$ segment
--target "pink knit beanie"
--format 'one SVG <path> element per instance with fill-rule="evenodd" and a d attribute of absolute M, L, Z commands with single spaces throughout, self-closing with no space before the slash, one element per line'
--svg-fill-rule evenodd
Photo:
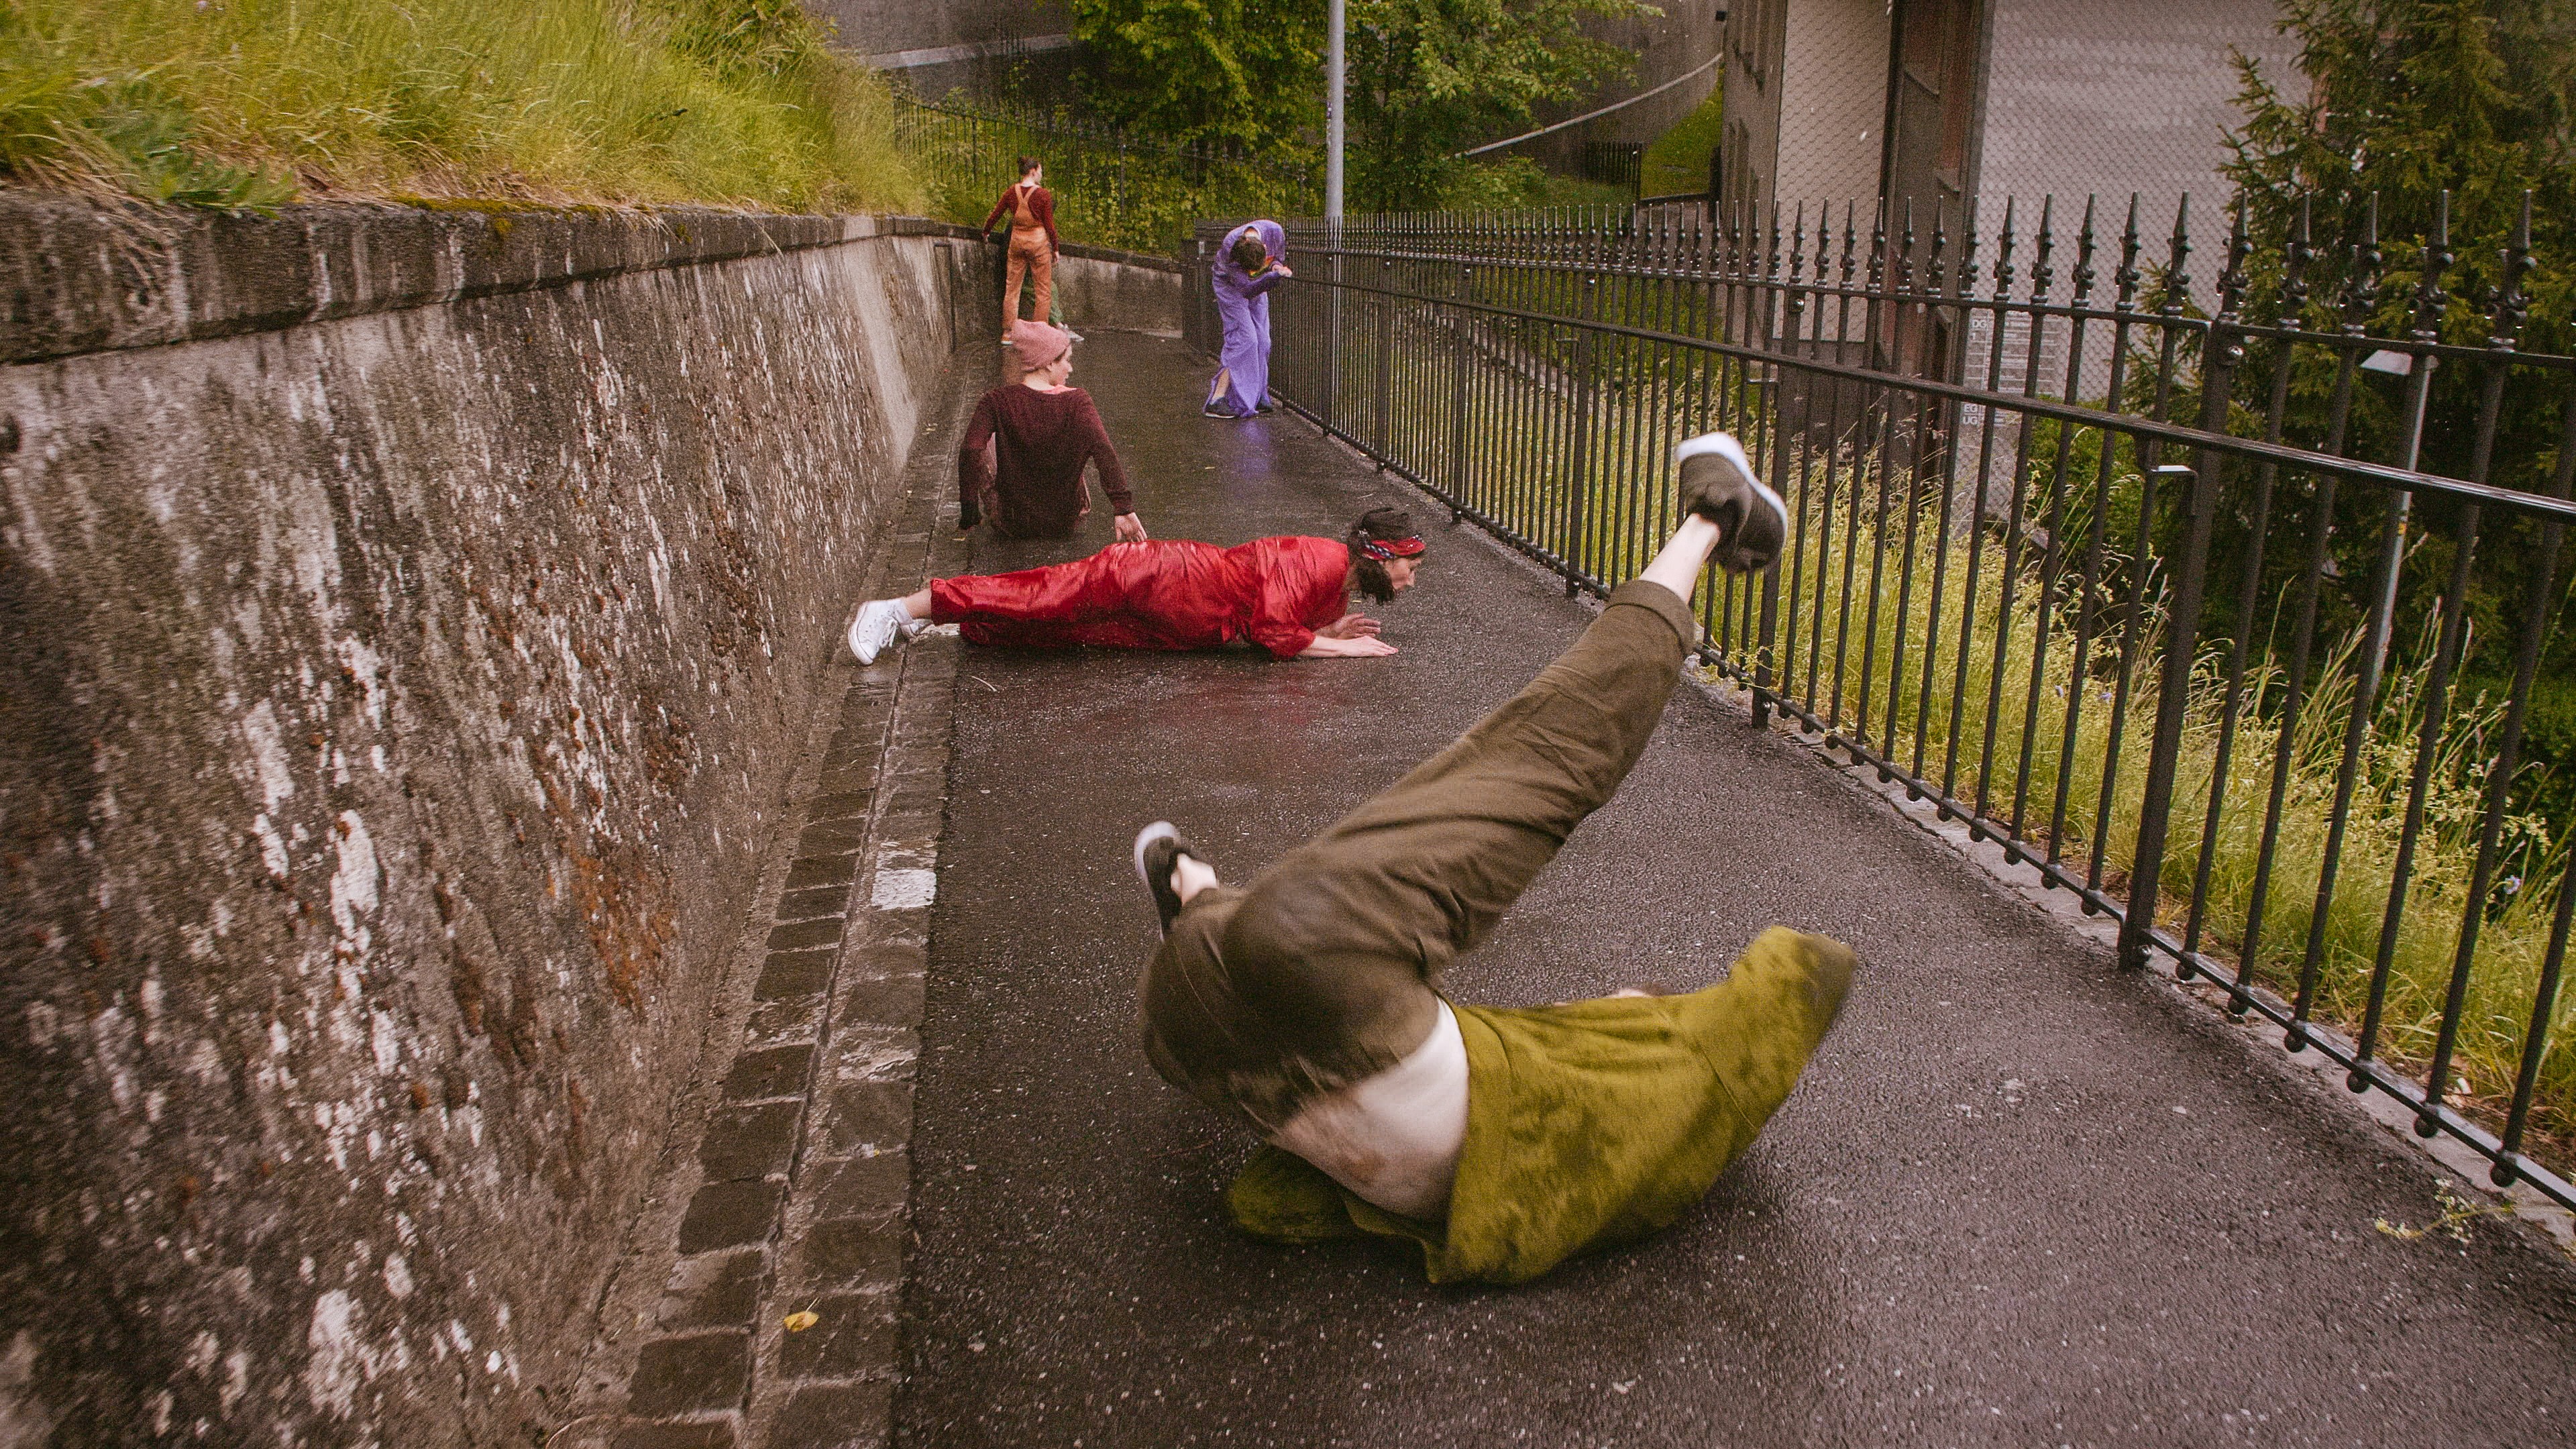
<path fill-rule="evenodd" d="M 1017 319 L 1014 323 L 1010 340 L 1022 368 L 1027 371 L 1035 371 L 1045 368 L 1064 355 L 1071 344 L 1067 332 L 1033 319 Z"/>

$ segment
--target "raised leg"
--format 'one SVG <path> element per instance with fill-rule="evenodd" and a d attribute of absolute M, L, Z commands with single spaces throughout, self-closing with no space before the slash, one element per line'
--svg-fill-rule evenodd
<path fill-rule="evenodd" d="M 1437 980 L 1451 959 L 1479 944 L 1582 820 L 1610 799 L 1651 738 L 1697 628 L 1686 600 L 1712 553 L 1728 543 L 1696 493 L 1684 493 L 1693 513 L 1642 576 L 1621 586 L 1585 634 L 1525 687 L 1448 747 L 1239 889 L 1204 887 L 1174 919 L 1145 983 L 1149 1053 L 1164 1076 L 1272 1131 L 1314 1094 L 1388 1069 L 1425 1042 L 1438 1017 Z"/>
<path fill-rule="evenodd" d="M 1610 605 L 1577 642 L 1522 690 L 1443 751 L 1252 880 L 1226 933 L 1228 952 L 1308 962 L 1307 971 L 1337 972 L 1361 957 L 1399 960 L 1417 978 L 1433 979 L 1449 960 L 1477 945 L 1587 815 L 1609 800 L 1650 739 L 1675 682 L 1693 622 L 1681 595 L 1661 582 L 1639 578 L 1614 592 Z"/>

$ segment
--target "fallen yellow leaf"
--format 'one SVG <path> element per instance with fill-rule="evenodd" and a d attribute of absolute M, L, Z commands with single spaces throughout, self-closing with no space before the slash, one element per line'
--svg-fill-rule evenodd
<path fill-rule="evenodd" d="M 801 1332 L 814 1326 L 819 1320 L 818 1315 L 811 1311 L 800 1311 L 789 1315 L 784 1320 L 785 1329 L 790 1332 Z"/>

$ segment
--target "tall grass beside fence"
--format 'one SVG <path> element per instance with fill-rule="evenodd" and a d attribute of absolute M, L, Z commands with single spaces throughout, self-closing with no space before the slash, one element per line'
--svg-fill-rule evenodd
<path fill-rule="evenodd" d="M 0 171 L 19 184 L 68 186 L 219 207 L 264 207 L 305 194 L 829 210 L 918 207 L 919 191 L 894 145 L 891 102 L 880 78 L 825 48 L 826 32 L 792 0 L 554 0 L 527 6 L 476 0 L 12 0 L 0 9 Z"/>

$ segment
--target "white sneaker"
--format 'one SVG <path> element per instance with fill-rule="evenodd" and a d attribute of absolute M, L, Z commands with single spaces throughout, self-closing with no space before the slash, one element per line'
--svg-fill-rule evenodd
<path fill-rule="evenodd" d="M 898 599 L 880 599 L 866 602 L 857 612 L 848 628 L 847 639 L 850 650 L 861 665 L 872 664 L 885 649 L 909 634 L 904 626 L 910 622 L 908 612 Z"/>

